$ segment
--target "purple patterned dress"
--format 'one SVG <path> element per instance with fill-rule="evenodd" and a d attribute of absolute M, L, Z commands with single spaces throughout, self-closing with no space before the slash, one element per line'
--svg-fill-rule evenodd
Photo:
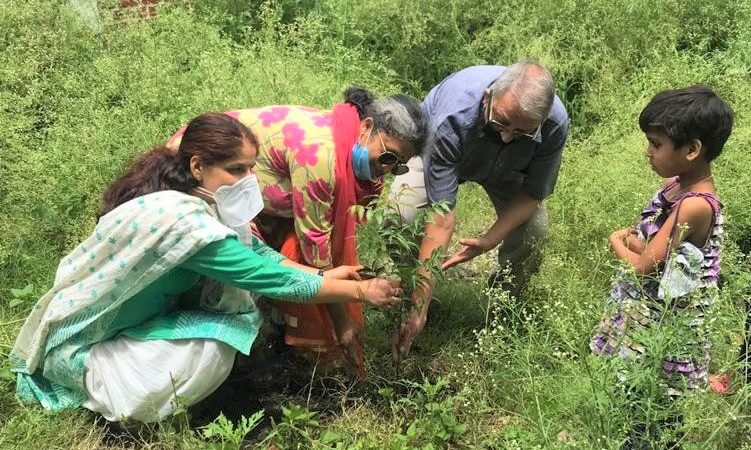
<path fill-rule="evenodd" d="M 677 186 L 677 179 L 659 190 L 644 209 L 636 226 L 638 237 L 647 241 L 659 231 L 672 211 L 687 197 L 702 197 L 711 205 L 713 216 L 712 228 L 706 243 L 700 248 L 687 241 L 681 242 L 674 252 L 670 254 L 658 273 L 638 278 L 632 271 L 621 269 L 617 272 L 606 307 L 606 313 L 589 346 L 596 355 L 605 356 L 616 355 L 627 358 L 642 359 L 646 349 L 639 339 L 655 331 L 655 324 L 674 324 L 669 338 L 671 345 L 666 357 L 662 362 L 662 367 L 669 380 L 676 381 L 683 377 L 689 389 L 700 387 L 706 383 L 709 360 L 709 346 L 707 324 L 704 316 L 716 299 L 724 223 L 720 202 L 713 194 L 689 192 L 670 199 L 665 195 Z M 681 230 L 677 228 L 672 231 L 672 238 L 679 238 Z M 671 387 L 669 393 L 678 394 L 681 390 Z M 677 388 L 683 383 L 669 383 Z"/>

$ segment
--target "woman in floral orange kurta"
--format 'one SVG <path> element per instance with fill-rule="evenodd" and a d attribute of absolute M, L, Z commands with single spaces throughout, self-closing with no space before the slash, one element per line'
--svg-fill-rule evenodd
<path fill-rule="evenodd" d="M 357 264 L 355 220 L 349 209 L 356 203 L 363 203 L 381 191 L 383 175 L 419 153 L 425 140 L 426 126 L 422 111 L 414 100 L 405 96 L 395 96 L 374 100 L 368 92 L 360 89 L 350 89 L 345 93 L 346 103 L 338 104 L 330 111 L 301 106 L 272 106 L 226 112 L 250 128 L 259 140 L 259 153 L 255 170 L 262 188 L 264 210 L 257 222 L 259 232 L 268 243 L 291 259 L 324 269 L 346 264 Z M 312 307 L 289 304 L 280 307 L 285 316 L 287 327 L 285 342 L 289 345 L 307 348 L 325 361 L 336 362 L 345 357 L 358 366 L 362 376 L 362 311 L 359 305 L 350 305 L 348 315 L 342 307 Z M 353 147 L 358 143 L 368 150 L 370 177 L 356 176 L 353 164 Z M 178 145 L 180 135 L 178 131 L 169 146 Z M 391 153 L 394 158 L 383 158 L 383 153 Z M 338 352 L 340 344 L 345 353 Z"/>

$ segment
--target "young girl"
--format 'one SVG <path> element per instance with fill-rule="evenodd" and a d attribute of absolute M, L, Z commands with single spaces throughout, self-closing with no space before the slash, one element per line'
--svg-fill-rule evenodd
<path fill-rule="evenodd" d="M 709 349 L 704 315 L 716 298 L 723 230 L 722 205 L 716 195 L 710 164 L 720 153 L 731 132 L 733 117 L 730 107 L 709 88 L 701 85 L 682 89 L 665 91 L 656 95 L 641 112 L 639 124 L 648 141 L 646 155 L 653 170 L 667 181 L 646 206 L 635 226 L 614 231 L 608 239 L 617 257 L 632 267 L 633 271 L 619 271 L 611 291 L 606 314 L 589 346 L 596 355 L 617 355 L 638 361 L 645 359 L 649 343 L 640 341 L 646 331 L 655 324 L 669 322 L 678 324 L 679 344 L 668 351 L 662 361 L 662 368 L 670 387 L 667 393 L 676 395 L 684 385 L 692 389 L 706 384 Z"/>

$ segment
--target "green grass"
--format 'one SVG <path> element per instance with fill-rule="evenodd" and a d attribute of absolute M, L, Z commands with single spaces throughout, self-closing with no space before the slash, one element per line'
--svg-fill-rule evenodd
<path fill-rule="evenodd" d="M 165 449 L 222 448 L 222 440 L 207 440 L 175 421 L 154 429 L 151 437 L 113 441 L 85 410 L 53 414 L 17 403 L 6 357 L 33 302 L 50 286 L 59 259 L 92 229 L 102 189 L 131 159 L 167 137 L 190 118 L 204 111 L 290 102 L 329 108 L 349 85 L 363 85 L 380 94 L 405 91 L 420 97 L 446 74 L 470 64 L 508 63 L 521 57 L 537 58 L 551 69 L 572 119 L 572 130 L 555 193 L 547 202 L 552 224 L 542 267 L 521 299 L 484 290 L 486 276 L 496 263 L 494 252 L 448 272 L 426 328 L 398 373 L 390 364 L 390 325 L 377 310 L 368 312 L 367 384 L 358 387 L 343 377 L 317 378 L 312 389 L 279 399 L 289 411 L 277 425 L 274 434 L 283 448 L 427 449 L 432 448 L 569 448 L 616 449 L 639 416 L 657 420 L 666 408 L 648 396 L 634 403 L 617 380 L 618 363 L 591 357 L 587 345 L 602 308 L 616 264 L 605 239 L 612 230 L 630 224 L 660 183 L 644 160 L 645 139 L 637 126 L 638 113 L 651 96 L 661 89 L 697 83 L 710 84 L 735 107 L 737 126 L 714 170 L 719 193 L 726 207 L 728 244 L 722 260 L 725 284 L 714 314 L 712 372 L 736 370 L 737 345 L 743 340 L 743 301 L 750 298 L 751 266 L 743 252 L 751 251 L 751 162 L 746 151 L 751 145 L 751 103 L 751 7 L 745 0 L 644 0 L 628 2 L 519 0 L 504 2 L 370 0 L 357 5 L 339 0 L 277 0 L 272 2 L 217 0 L 172 2 L 155 20 L 122 22 L 110 15 L 115 0 L 100 2 L 102 33 L 91 31 L 64 1 L 10 0 L 0 3 L 0 230 L 0 269 L 4 282 L 0 290 L 0 448 L 107 449 L 134 448 Z M 701 391 L 667 407 L 684 414 L 685 448 L 751 448 L 749 388 L 740 382 L 734 395 L 722 397 Z M 478 185 L 461 186 L 457 238 L 477 236 L 493 221 L 492 208 Z M 362 232 L 364 246 L 378 235 L 367 226 Z"/>

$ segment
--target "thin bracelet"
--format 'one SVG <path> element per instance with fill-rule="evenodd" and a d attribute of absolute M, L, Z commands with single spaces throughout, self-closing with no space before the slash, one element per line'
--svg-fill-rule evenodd
<path fill-rule="evenodd" d="M 358 294 L 358 298 L 360 302 L 364 302 L 365 300 L 365 296 L 363 291 L 360 285 L 360 283 L 359 281 L 355 281 L 356 285 L 355 284 Z"/>

